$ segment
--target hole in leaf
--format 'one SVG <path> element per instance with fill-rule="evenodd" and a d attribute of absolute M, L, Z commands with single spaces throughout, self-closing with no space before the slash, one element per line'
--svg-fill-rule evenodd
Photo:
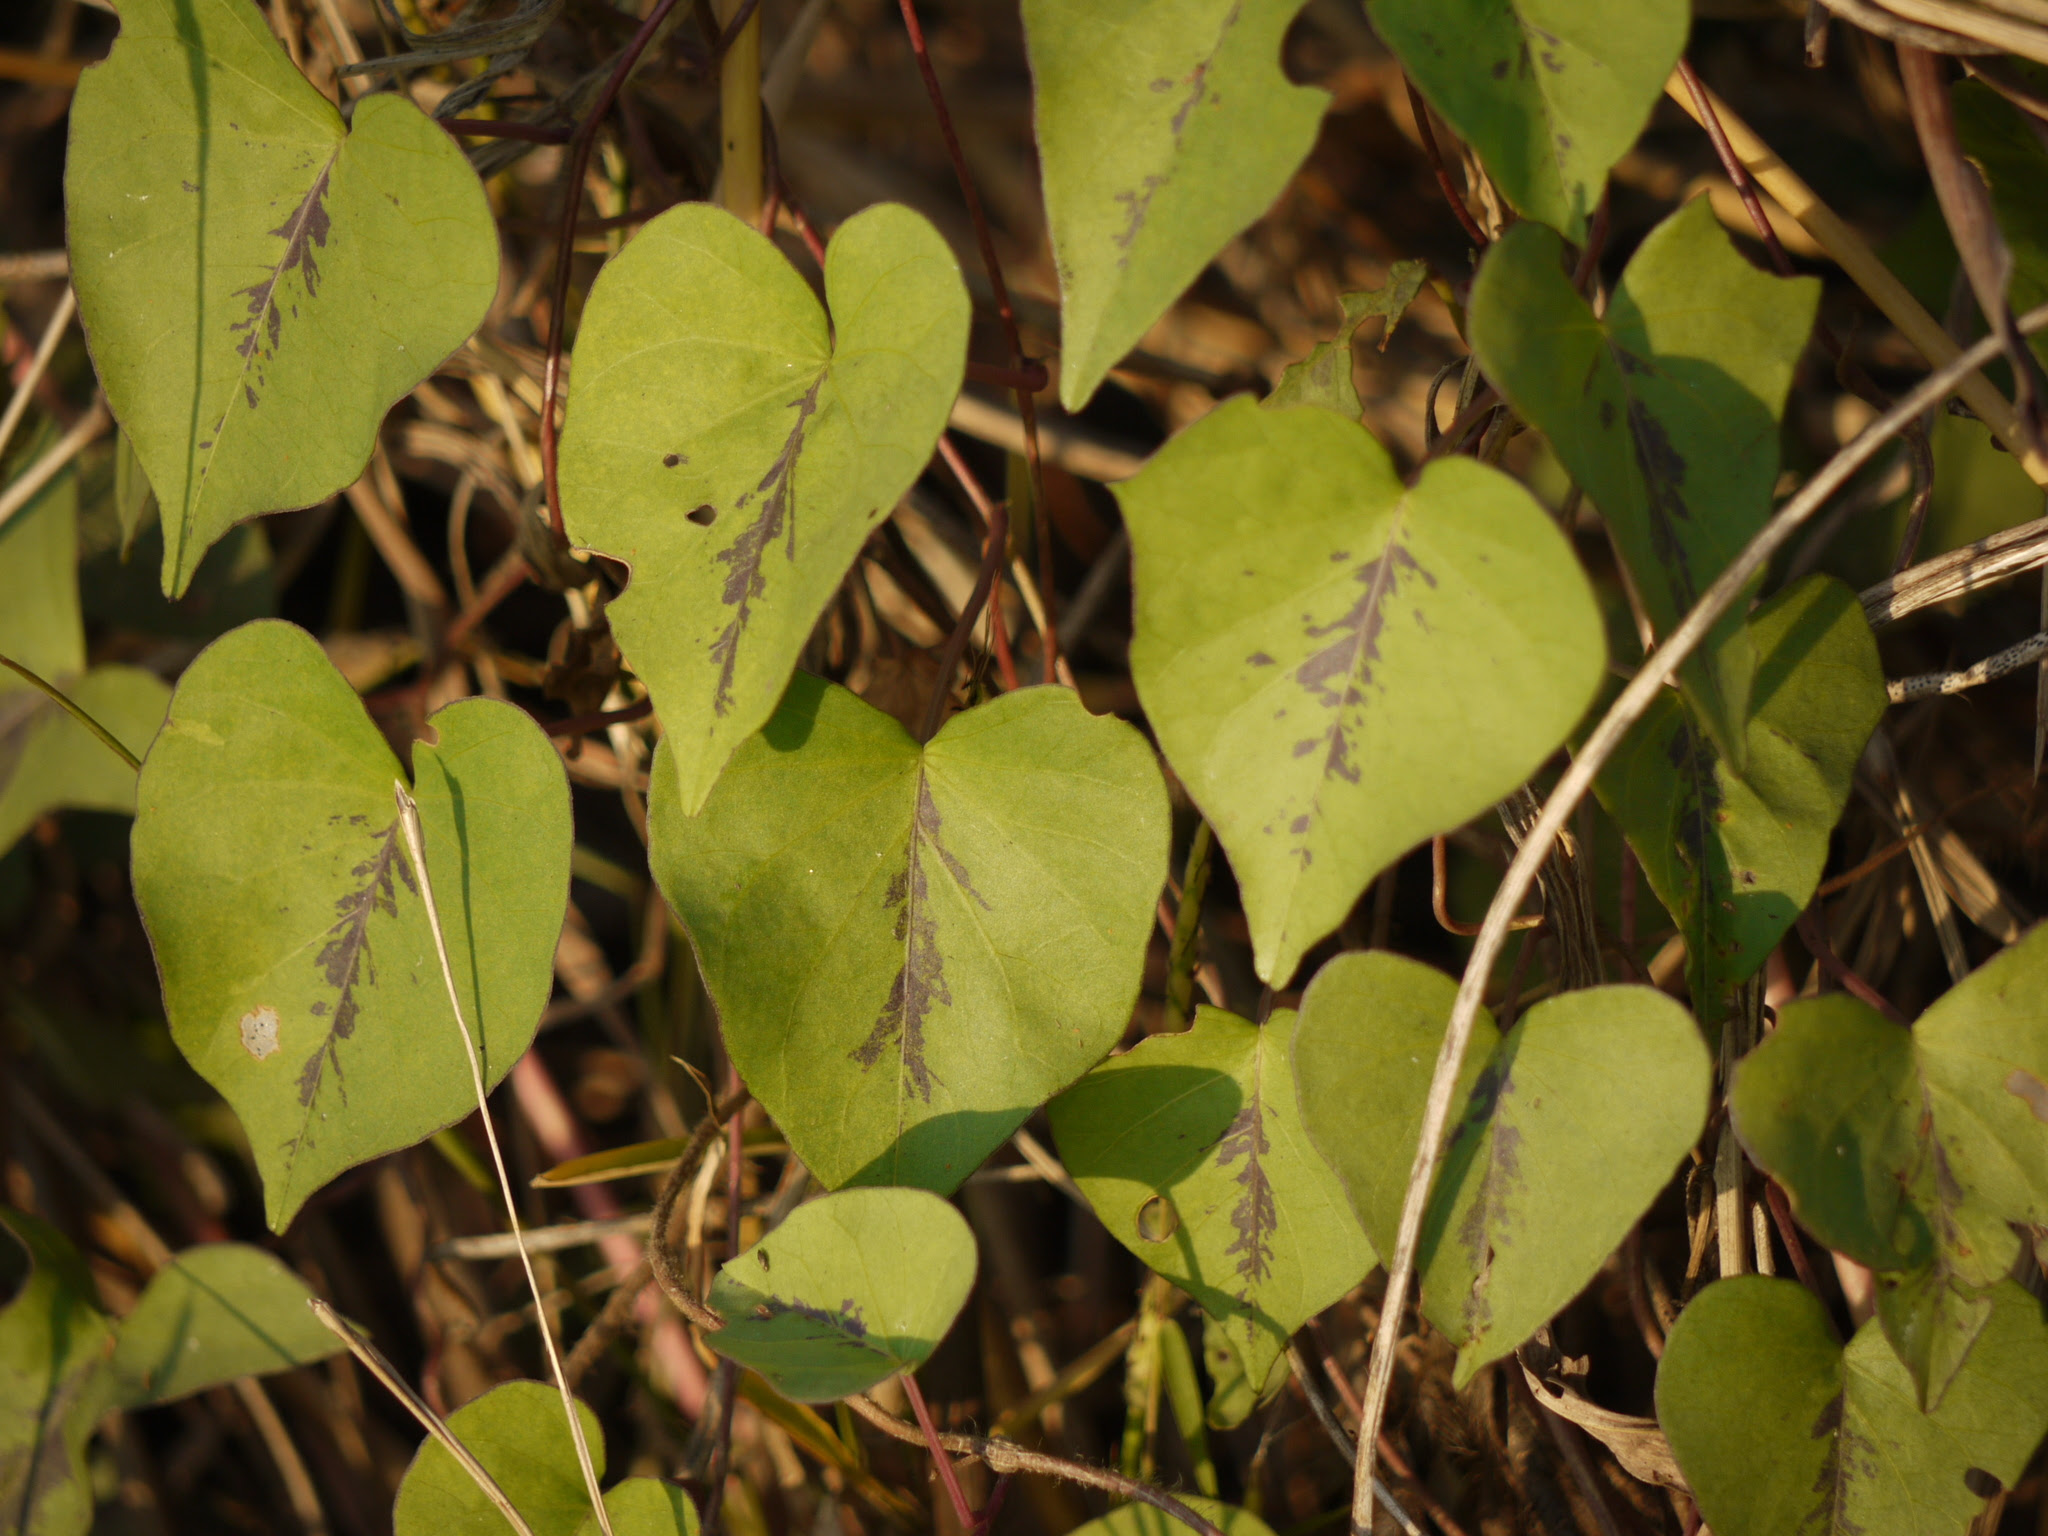
<path fill-rule="evenodd" d="M 2002 1487 L 2001 1481 L 1996 1476 L 1981 1468 L 1971 1467 L 1964 1473 L 1964 1482 L 1970 1492 L 1980 1498 L 1989 1498 L 1998 1493 Z"/>
<path fill-rule="evenodd" d="M 1148 1242 L 1163 1242 L 1172 1236 L 1178 1227 L 1178 1217 L 1170 1201 L 1164 1195 L 1154 1194 L 1139 1207 L 1135 1223 L 1139 1237 Z"/>
<path fill-rule="evenodd" d="M 767 1250 L 763 1247 L 756 1250 L 756 1255 L 759 1265 L 764 1271 L 770 1269 L 771 1265 L 770 1256 Z"/>
<path fill-rule="evenodd" d="M 708 504 L 703 504 L 686 514 L 687 520 L 696 525 L 704 527 L 711 526 L 716 518 L 716 510 Z"/>

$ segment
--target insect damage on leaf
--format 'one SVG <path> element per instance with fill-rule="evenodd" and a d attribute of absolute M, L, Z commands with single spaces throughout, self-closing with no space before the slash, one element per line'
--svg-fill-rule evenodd
<path fill-rule="evenodd" d="M 1493 1313 L 1487 1294 L 1496 1249 L 1507 1239 L 1510 1222 L 1517 1220 L 1514 1203 L 1527 1187 L 1520 1166 L 1522 1132 L 1509 1124 L 1493 1124 L 1485 1168 L 1473 1201 L 1458 1229 L 1457 1240 L 1468 1256 L 1474 1274 L 1470 1291 L 1461 1308 L 1469 1338 L 1478 1338 L 1489 1330 Z M 1514 1090 L 1514 1082 L 1500 1060 L 1489 1063 L 1475 1083 L 1461 1136 L 1482 1134 L 1495 1117 L 1500 1100 Z"/>
<path fill-rule="evenodd" d="M 416 895 L 412 871 L 398 855 L 400 830 L 396 818 L 380 832 L 371 834 L 376 840 L 376 851 L 349 871 L 357 885 L 335 900 L 337 917 L 316 960 L 326 982 L 337 993 L 332 1008 L 324 1001 L 312 1003 L 310 1012 L 329 1021 L 327 1031 L 303 1067 L 298 1080 L 298 1102 L 310 1110 L 322 1086 L 327 1064 L 331 1061 L 339 1084 L 342 1073 L 337 1045 L 352 1036 L 360 1007 L 357 991 L 367 968 L 369 985 L 377 984 L 368 935 L 369 919 L 377 912 L 396 917 L 394 876 Z M 306 1129 L 291 1144 L 294 1150 L 306 1138 Z M 350 821 L 360 823 L 365 819 L 351 816 Z"/>
<path fill-rule="evenodd" d="M 1225 1258 L 1237 1257 L 1236 1273 L 1247 1283 L 1239 1298 L 1248 1302 L 1251 1285 L 1267 1278 L 1271 1272 L 1271 1240 L 1278 1221 L 1277 1205 L 1261 1159 L 1271 1149 L 1264 1128 L 1258 1076 L 1255 1072 L 1252 1092 L 1218 1143 L 1216 1167 L 1226 1169 L 1242 1158 L 1243 1164 L 1235 1179 L 1242 1192 L 1232 1210 L 1230 1220 L 1237 1237 L 1225 1250 Z"/>
<path fill-rule="evenodd" d="M 941 842 L 942 822 L 926 779 L 920 777 L 915 817 L 907 847 L 904 869 L 890 879 L 884 904 L 897 910 L 894 937 L 905 946 L 905 957 L 868 1039 L 849 1055 L 864 1068 L 873 1068 L 889 1046 L 900 1041 L 903 1069 L 921 1100 L 929 1105 L 935 1079 L 926 1060 L 924 1025 L 934 1003 L 951 1005 L 952 998 L 945 979 L 936 925 L 930 909 L 930 890 L 921 854 L 926 847 L 937 856 L 957 887 L 985 910 L 992 910 L 974 886 L 968 870 Z"/>
<path fill-rule="evenodd" d="M 1673 611 L 1680 616 L 1690 611 L 1699 598 L 1681 525 L 1694 521 L 1683 487 L 1689 470 L 1685 459 L 1677 452 L 1667 428 L 1632 389 L 1625 407 L 1631 450 L 1642 480 L 1651 546 L 1657 560 L 1657 574 L 1667 591 Z M 1613 355 L 1623 378 L 1658 372 L 1652 362 L 1616 347 Z"/>
<path fill-rule="evenodd" d="M 265 381 L 262 363 L 275 355 L 281 338 L 283 308 L 278 299 L 278 287 L 288 273 L 299 272 L 309 299 L 317 298 L 320 276 L 315 248 L 326 248 L 332 225 L 325 206 L 333 164 L 331 159 L 318 175 L 302 200 L 285 222 L 268 233 L 286 241 L 286 248 L 266 279 L 235 294 L 248 300 L 246 318 L 230 323 L 229 331 L 245 333 L 235 349 L 255 373 L 253 384 L 245 370 L 242 390 L 250 410 L 259 406 L 259 388 Z"/>
<path fill-rule="evenodd" d="M 798 413 L 781 450 L 752 493 L 742 493 L 734 506 L 743 509 L 752 494 L 764 496 L 757 514 L 727 549 L 717 552 L 716 559 L 729 567 L 720 596 L 724 606 L 737 610 L 713 644 L 710 652 L 721 668 L 712 706 L 717 717 L 729 713 L 740 641 L 751 616 L 751 603 L 767 591 L 763 567 L 767 552 L 787 528 L 786 557 L 793 564 L 796 558 L 796 534 L 793 499 L 794 471 L 802 449 L 806 425 L 816 411 L 818 395 L 825 378 L 822 372 L 804 395 L 788 404 Z M 716 516 L 712 509 L 700 508 L 689 515 L 691 521 L 707 527 Z M 699 522 L 698 512 L 713 511 Z"/>

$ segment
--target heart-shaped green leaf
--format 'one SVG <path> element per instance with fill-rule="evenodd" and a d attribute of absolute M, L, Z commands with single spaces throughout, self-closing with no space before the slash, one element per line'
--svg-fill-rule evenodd
<path fill-rule="evenodd" d="M 170 691 L 158 677 L 139 668 L 116 664 L 87 669 L 77 570 L 77 480 L 65 473 L 0 526 L 0 651 L 56 686 L 133 751 L 143 750 L 162 722 Z M 136 773 L 56 702 L 11 671 L 0 669 L 0 852 L 4 852 L 44 813 L 62 807 L 132 813 L 135 803 Z"/>
<path fill-rule="evenodd" d="M 650 807 L 650 863 L 691 937 L 735 1065 L 823 1184 L 893 1183 L 950 1191 L 1044 1101 L 1100 1059 L 1122 1034 L 1135 999 L 1168 853 L 1168 800 L 1152 751 L 1129 725 L 1089 715 L 1068 689 L 1026 688 L 956 716 L 922 749 L 897 722 L 838 687 L 799 673 L 769 727 L 742 747 L 700 816 L 683 815 L 665 741 L 656 761 Z"/>
<path fill-rule="evenodd" d="M 1754 1161 L 1783 1185 L 1801 1222 L 1828 1246 L 1879 1272 L 1878 1313 L 1926 1402 L 1937 1404 L 1984 1323 L 1982 1289 L 2004 1277 L 2019 1249 L 2009 1223 L 2048 1225 L 2048 1020 L 2039 1001 L 2048 985 L 2048 929 L 2036 929 L 1938 1000 L 1909 1032 L 1889 1023 L 1868 1006 L 1841 994 L 1785 1005 L 1777 1029 L 1738 1065 L 1729 1096 L 1734 1126 Z"/>
<path fill-rule="evenodd" d="M 83 1536 L 92 1523 L 94 1500 L 85 1462 L 86 1444 L 109 1401 L 103 1367 L 109 1339 L 108 1325 L 94 1303 L 92 1280 L 75 1250 L 58 1231 L 37 1219 L 0 1206 L 0 1231 L 26 1254 L 28 1271 L 18 1290 L 0 1310 L 0 1519 L 10 1536 Z"/>
<path fill-rule="evenodd" d="M 718 1352 L 757 1372 L 785 1397 L 797 1402 L 827 1402 L 866 1390 L 892 1375 L 915 1370 L 936 1349 L 967 1300 L 978 1268 L 974 1237 L 963 1217 L 947 1202 L 921 1189 L 875 1188 L 842 1191 L 801 1205 L 773 1233 L 722 1266 L 714 1280 L 709 1303 L 727 1322 L 709 1341 Z"/>
<path fill-rule="evenodd" d="M 258 1248 L 223 1242 L 184 1250 L 153 1277 L 135 1308 L 120 1324 L 112 1365 L 122 1407 L 132 1408 L 171 1401 L 241 1377 L 273 1373 L 331 1356 L 345 1347 L 308 1309 L 308 1287 L 276 1257 Z"/>
<path fill-rule="evenodd" d="M 1525 489 L 1470 459 L 1438 460 L 1406 487 L 1379 444 L 1360 426 L 1319 409 L 1268 411 L 1240 396 L 1183 433 L 1116 490 L 1132 535 L 1136 608 L 1130 670 L 1163 751 L 1224 844 L 1241 887 L 1260 977 L 1284 987 L 1309 947 L 1335 928 L 1380 871 L 1424 838 L 1455 828 L 1511 791 L 1562 742 L 1593 698 L 1605 657 L 1597 603 L 1567 541 Z"/>
<path fill-rule="evenodd" d="M 1074 1529 L 1071 1536 L 1193 1536 L 1192 1528 L 1148 1503 L 1134 1501 L 1120 1506 L 1105 1516 Z M 1192 1495 L 1178 1495 L 1192 1511 L 1215 1523 L 1226 1536 L 1273 1536 L 1270 1527 L 1249 1511 L 1208 1498 Z"/>
<path fill-rule="evenodd" d="M 1187 1032 L 1155 1036 L 1097 1068 L 1048 1107 L 1063 1162 L 1109 1231 L 1147 1265 L 1185 1290 L 1222 1325 L 1252 1382 L 1263 1382 L 1296 1330 L 1358 1283 L 1378 1261 L 1338 1182 L 1303 1131 L 1294 1082 L 1294 1011 L 1278 1009 L 1263 1026 L 1205 1006 Z"/>
<path fill-rule="evenodd" d="M 1855 593 L 1830 578 L 1812 576 L 1775 597 L 1748 620 L 1748 640 L 1757 660 L 1746 731 L 1747 758 L 1740 768 L 1719 753 L 1687 701 L 1669 693 L 1655 701 L 1604 769 L 1595 787 L 1627 836 L 1657 896 L 1672 913 L 1685 940 L 1691 993 L 1703 1025 L 1716 1031 L 1732 1006 L 1735 989 L 1754 974 L 1812 897 L 1828 855 L 1829 836 L 1845 805 L 1859 756 L 1888 703 L 1875 642 Z"/>
<path fill-rule="evenodd" d="M 1060 390 L 1066 409 L 1080 410 L 1104 378 L 1225 245 L 1271 206 L 1312 147 L 1329 98 L 1323 91 L 1290 83 L 1281 69 L 1281 41 L 1302 0 L 1142 0 L 1107 17 L 1091 0 L 1024 0 L 1023 14 L 1035 92 L 1035 124 L 1047 211 L 1062 295 Z"/>
<path fill-rule="evenodd" d="M 658 702 L 684 813 L 696 814 L 731 755 L 771 716 L 814 624 L 870 535 L 926 465 L 962 381 L 970 306 L 952 254 L 928 221 L 900 205 L 872 206 L 840 227 L 829 248 L 824 284 L 831 317 L 775 246 L 729 214 L 706 204 L 684 204 L 653 220 L 599 276 L 580 319 L 559 479 L 570 536 L 633 567 L 631 586 L 608 610 L 619 644 Z"/>
<path fill-rule="evenodd" d="M 1705 1125 L 1712 1061 L 1690 1016 L 1666 995 L 1640 986 L 1608 986 L 1544 999 L 1502 1036 L 1482 1011 L 1459 1083 L 1463 1107 L 1431 1193 L 1417 1256 L 1423 1312 L 1459 1346 L 1456 1382 L 1516 1347 L 1579 1292 L 1662 1189 Z M 1411 959 L 1374 952 L 1344 954 L 1323 967 L 1304 997 L 1294 1064 L 1309 1136 L 1340 1176 L 1367 1233 L 1383 1252 L 1392 1248 L 1432 1073 L 1457 988 L 1449 978 Z"/>
<path fill-rule="evenodd" d="M 382 416 L 473 332 L 498 289 L 496 228 L 481 186 L 456 142 L 401 95 L 363 97 L 348 123 L 291 65 L 259 11 L 245 0 L 122 0 L 120 33 L 107 60 L 85 71 L 72 104 L 65 176 L 72 279 L 101 381 L 156 493 L 165 530 L 164 592 L 182 594 L 206 548 L 242 518 L 317 502 L 348 485 L 366 465 Z"/>
<path fill-rule="evenodd" d="M 185 671 L 142 773 L 132 847 L 135 893 L 155 950 L 173 1036 L 182 1052 L 240 1116 L 264 1181 L 268 1219 L 279 1230 L 315 1190 L 341 1170 L 417 1141 L 475 1109 L 472 1081 L 396 816 L 392 787 L 402 770 L 354 693 L 306 632 L 274 620 L 244 626 L 211 645 Z M 571 831 L 567 784 L 557 754 L 523 711 L 489 700 L 461 700 L 431 717 L 439 742 L 414 744 L 414 789 L 455 980 L 490 1083 L 502 1078 L 531 1040 L 551 985 L 551 961 L 566 907 Z"/>
<path fill-rule="evenodd" d="M 1609 170 L 1637 140 L 1683 47 L 1691 18 L 1683 0 L 1472 0 L 1368 0 L 1375 32 L 1394 50 L 1417 86 L 1451 126 L 1477 149 L 1491 177 L 1518 210 L 1579 242 L 1601 197 Z"/>
<path fill-rule="evenodd" d="M 492 1477 L 536 1536 L 576 1536 L 585 1518 L 595 1519 L 558 1389 L 536 1381 L 519 1380 L 498 1385 L 447 1417 L 447 1427 Z M 401 1483 L 392 1513 L 394 1536 L 506 1536 L 506 1518 L 448 1450 L 431 1436 L 422 1441 Z M 579 1400 L 575 1405 L 596 1472 L 601 1476 L 607 1463 L 602 1431 L 593 1412 Z"/>
<path fill-rule="evenodd" d="M 1355 331 L 1369 317 L 1385 318 L 1379 345 L 1382 351 L 1429 276 L 1428 264 L 1417 259 L 1393 262 L 1382 288 L 1343 294 L 1339 299 L 1342 316 L 1335 338 L 1316 344 L 1302 361 L 1288 366 L 1262 403 L 1276 409 L 1305 404 L 1321 405 L 1355 421 L 1363 411 L 1353 378 Z"/>
<path fill-rule="evenodd" d="M 1821 1303 L 1794 1281 L 1743 1276 L 1709 1285 L 1688 1305 L 1668 1337 L 1656 1385 L 1657 1414 L 1704 1518 L 1718 1536 L 1916 1536 L 1965 1530 L 1992 1491 L 2016 1483 L 2048 1425 L 2048 1333 L 2037 1301 L 2010 1281 L 1996 1286 L 1983 1339 L 1938 1409 L 1921 1413 L 1912 1382 L 1875 1323 L 1866 1324 L 1845 1349 L 1834 1342 Z"/>
<path fill-rule="evenodd" d="M 699 1517 L 694 1503 L 682 1488 L 653 1477 L 636 1477 L 623 1481 L 604 1493 L 604 1501 L 613 1536 L 698 1536 Z M 601 1529 L 593 1512 L 579 1529 L 578 1536 L 601 1536 Z"/>
<path fill-rule="evenodd" d="M 1632 258 L 1601 319 L 1571 287 L 1559 236 L 1534 224 L 1517 225 L 1490 248 L 1474 283 L 1469 323 L 1472 345 L 1485 371 L 1516 409 L 1547 434 L 1558 457 L 1606 518 L 1654 630 L 1667 636 L 1768 517 L 1778 468 L 1778 423 L 1794 369 L 1812 326 L 1819 293 L 1817 278 L 1783 280 L 1761 273 L 1736 251 L 1702 197 L 1653 229 Z M 1679 677 L 1723 755 L 1741 765 L 1753 657 L 1736 603 Z"/>

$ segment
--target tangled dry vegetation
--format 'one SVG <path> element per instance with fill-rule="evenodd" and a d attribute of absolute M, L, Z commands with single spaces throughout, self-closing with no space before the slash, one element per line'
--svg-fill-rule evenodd
<path fill-rule="evenodd" d="M 63 328 L 34 400 L 79 446 L 91 653 L 174 675 L 210 635 L 266 612 L 314 631 L 395 742 L 409 741 L 433 708 L 473 692 L 515 700 L 549 723 L 576 789 L 576 881 L 540 1046 L 514 1073 L 501 1116 L 529 1224 L 549 1238 L 542 1273 L 612 1447 L 612 1467 L 706 1482 L 718 1434 L 708 1361 L 645 1283 L 640 1246 L 654 1176 L 539 1190 L 527 1178 L 596 1149 L 687 1133 L 725 1072 L 712 1011 L 644 861 L 647 727 L 585 718 L 635 701 L 605 626 L 543 532 L 537 423 L 566 152 L 561 142 L 474 140 L 503 236 L 503 282 L 484 329 L 389 417 L 369 473 L 329 504 L 269 517 L 217 550 L 184 601 L 157 596 L 150 542 L 121 560 L 110 440 L 78 333 Z M 80 1245 L 107 1309 L 124 1310 L 165 1249 L 230 1236 L 269 1244 L 383 1347 L 444 1414 L 505 1379 L 538 1375 L 536 1333 L 470 1124 L 340 1178 L 273 1240 L 231 1118 L 169 1047 L 149 949 L 127 890 L 125 821 L 71 813 L 47 819 L 0 864 L 0 1199 L 56 1222 Z M 1392 335 L 1357 350 L 1366 424 L 1408 466 L 1455 413 L 1460 303 L 1474 265 L 1400 74 L 1353 0 L 1311 0 L 1287 38 L 1287 68 L 1335 97 L 1315 152 L 1269 215 L 1226 248 L 1079 420 L 1040 397 L 1057 590 L 1009 589 L 1000 616 L 1018 671 L 1033 676 L 1048 621 L 1088 706 L 1130 715 L 1128 542 L 1104 484 L 1233 392 L 1263 391 L 1338 325 L 1340 294 L 1382 286 L 1396 260 L 1426 260 L 1431 281 Z M 1148 1283 L 1050 1160 L 1039 1120 L 963 1193 L 983 1258 L 975 1300 L 924 1376 L 942 1424 L 989 1427 L 1094 1463 L 1119 1458 L 1187 1489 L 1205 1479 L 1291 1536 L 1342 1522 L 1351 1469 L 1297 1382 L 1237 1430 L 1186 1437 L 1156 1384 L 1127 1405 L 1122 1363 Z M 1835 839 L 1819 929 L 1788 939 L 1768 968 L 1769 1001 L 1832 986 L 1844 965 L 1910 1015 L 2019 933 L 2048 902 L 2038 726 L 2048 677 L 2030 662 L 1963 694 L 1924 690 L 1889 712 Z M 345 1359 L 117 1420 L 95 1468 L 109 1532 L 383 1530 L 418 1430 Z M 882 199 L 916 207 L 952 242 L 978 306 L 971 358 L 1004 354 L 975 240 L 895 7 L 880 0 L 764 0 L 766 94 L 786 250 Z M 1841 25 L 1822 68 L 1807 67 L 1803 6 L 1702 2 L 1689 55 L 1709 85 L 1897 268 L 1935 314 L 1967 319 L 1889 50 Z M 1910 451 L 1880 461 L 1788 560 L 1864 588 L 1892 679 L 1951 672 L 2045 628 L 2040 493 L 1969 419 L 1933 423 L 1931 498 L 1916 561 L 2019 527 L 1886 607 L 1916 482 Z M 1418 1322 L 1401 1350 L 1384 1464 L 1407 1507 L 1445 1533 L 1675 1531 L 1673 1504 L 1616 1459 L 1624 1431 L 1546 1414 L 1512 1361 L 1452 1391 L 1449 1348 Z M 7 368 L 24 377 L 66 294 L 60 186 L 70 88 L 113 38 L 114 16 L 79 0 L 15 0 L 0 18 L 0 241 Z M 960 483 L 935 464 L 872 543 L 812 640 L 806 663 L 914 726 L 979 565 L 980 522 Z M 953 1528 L 920 1450 L 748 1391 L 733 1412 L 723 1523 L 744 1536 Z M 1030 82 L 1014 5 L 930 0 L 929 39 L 1033 357 L 1056 351 L 1058 292 L 1033 165 Z M 638 221 L 713 189 L 718 100 L 701 0 L 628 84 L 580 187 L 570 309 Z M 1553 1331 L 1556 1378 L 1616 1415 L 1643 1415 L 1672 1309 L 1716 1272 L 1710 1183 L 1689 1170 Z M 637 21 L 605 0 L 494 6 L 402 0 L 398 14 L 420 35 L 498 24 L 495 110 L 558 140 Z M 1841 364 L 1809 347 L 1787 413 L 1785 494 L 1914 374 L 1919 358 L 1792 220 L 1780 220 L 1791 261 L 1825 280 L 1823 323 L 1845 342 Z M 1510 845 L 1492 817 L 1408 858 L 1367 896 L 1342 935 L 1455 968 Z M 1702 128 L 1669 100 L 1616 173 L 1603 267 L 1612 274 L 1657 219 L 1702 194 L 1760 265 L 1765 251 Z M 266 0 L 264 11 L 292 58 L 330 95 L 361 87 L 345 66 L 404 50 L 392 17 L 364 0 Z M 1682 947 L 1644 914 L 1612 823 L 1589 807 L 1578 845 L 1622 895 L 1594 916 L 1611 972 L 1681 988 Z M 1225 870 L 1205 897 L 1199 988 L 1247 1015 L 1260 1007 L 1243 918 Z M 1344 1420 L 1377 1322 L 1377 1277 L 1312 1325 L 1312 1377 Z M 1022 428 L 1009 397 L 975 384 L 952 416 L 962 457 L 984 486 L 1015 484 Z M 1101 1510 L 1083 1491 L 1031 1478 L 1006 1500 L 1002 1530 L 1063 1533 Z M 750 1118 L 741 1226 L 802 1192 L 768 1126 Z M 686 1208 L 689 1263 L 724 1257 L 732 1213 L 709 1179 Z M 1541 929 L 1493 999 L 1511 1010 L 1553 986 L 1558 961 Z M 1979 1531 L 2048 1530 L 2040 1471 L 1994 1502 Z M 1132 1038 L 1158 1027 L 1175 909 L 1163 903 Z M 425 52 L 405 87 L 428 107 L 475 74 Z M 1487 188 L 1439 124 L 1447 188 L 1488 219 Z M 1566 488 L 1526 437 L 1507 449 L 1538 487 Z M 964 700 L 999 663 L 978 640 L 956 683 Z M 1598 524 L 1578 527 L 1588 564 L 1613 570 Z"/>

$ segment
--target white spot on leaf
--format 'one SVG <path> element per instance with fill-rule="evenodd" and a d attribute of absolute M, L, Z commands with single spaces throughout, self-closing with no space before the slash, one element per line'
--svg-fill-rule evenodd
<path fill-rule="evenodd" d="M 245 1013 L 239 1021 L 241 1043 L 250 1055 L 259 1061 L 264 1060 L 279 1049 L 279 1016 L 275 1008 L 265 1005 Z"/>

